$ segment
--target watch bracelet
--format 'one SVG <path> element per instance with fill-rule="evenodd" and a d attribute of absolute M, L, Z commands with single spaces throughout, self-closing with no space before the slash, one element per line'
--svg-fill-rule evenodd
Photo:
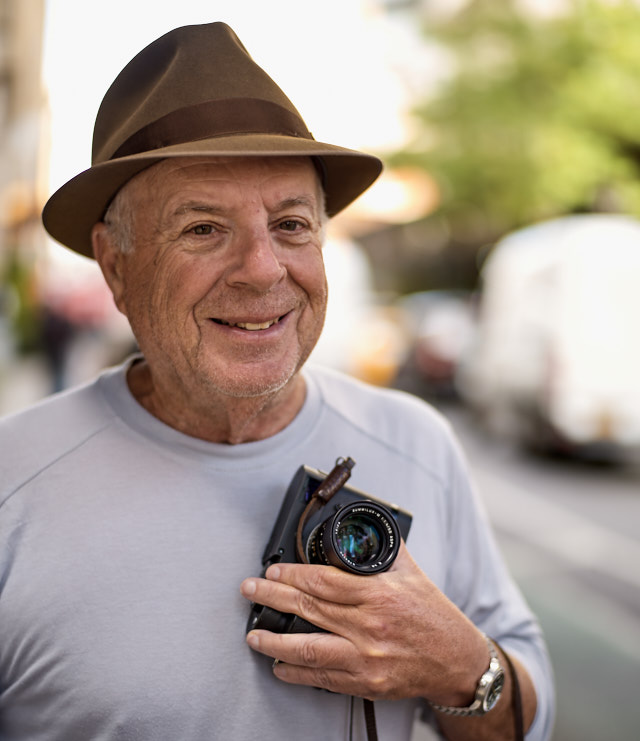
<path fill-rule="evenodd" d="M 448 715 L 462 717 L 471 717 L 480 716 L 486 714 L 481 708 L 474 710 L 470 710 L 469 706 L 467 707 L 443 706 L 429 701 L 429 705 L 434 709 L 441 713 Z M 489 669 L 493 661 L 499 661 L 499 657 L 492 640 L 485 634 L 483 634 L 489 650 L 490 658 Z M 475 698 L 472 704 L 472 706 L 475 702 Z"/>

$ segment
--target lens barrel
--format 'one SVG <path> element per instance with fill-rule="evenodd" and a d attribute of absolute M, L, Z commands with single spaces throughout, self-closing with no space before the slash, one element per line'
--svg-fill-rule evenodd
<path fill-rule="evenodd" d="M 391 566 L 399 551 L 400 537 L 399 529 L 393 514 L 385 506 L 366 500 L 361 500 L 345 505 L 314 529 L 307 540 L 307 555 L 310 563 L 328 564 L 356 574 L 371 574 L 385 571 Z"/>
<path fill-rule="evenodd" d="M 246 632 L 257 629 L 267 630 L 277 633 L 299 633 L 324 632 L 322 629 L 293 614 L 283 613 L 271 608 L 257 604 L 253 604 L 246 628 Z"/>

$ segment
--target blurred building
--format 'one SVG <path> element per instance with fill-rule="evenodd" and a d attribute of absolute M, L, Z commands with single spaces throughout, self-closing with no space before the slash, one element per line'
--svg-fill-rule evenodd
<path fill-rule="evenodd" d="M 46 105 L 41 70 L 45 0 L 0 0 L 0 245 L 7 247 L 7 241 L 15 236 L 13 232 L 38 214 L 46 183 L 45 149 Z"/>
<path fill-rule="evenodd" d="M 45 0 L 0 0 L 0 318 L 22 320 L 14 314 L 28 309 L 29 282 L 35 252 L 43 243 L 43 234 L 39 224 L 39 216 L 46 189 L 47 158 L 46 154 L 47 108 L 41 72 Z"/>
<path fill-rule="evenodd" d="M 0 0 L 0 410 L 6 410 L 12 397 L 18 397 L 12 377 L 20 375 L 15 366 L 16 357 L 31 348 L 37 340 L 38 308 L 36 277 L 37 256 L 45 244 L 39 216 L 47 185 L 47 141 L 48 121 L 46 100 L 41 73 L 45 0 Z"/>

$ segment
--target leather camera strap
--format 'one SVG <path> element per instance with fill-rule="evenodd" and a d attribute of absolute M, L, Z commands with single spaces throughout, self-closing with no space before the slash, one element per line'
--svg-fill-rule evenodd
<path fill-rule="evenodd" d="M 373 701 L 367 699 L 363 699 L 363 707 L 368 741 L 378 741 L 376 722 L 375 717 L 375 710 Z"/>
<path fill-rule="evenodd" d="M 511 699 L 512 703 L 514 723 L 514 737 L 515 741 L 524 741 L 524 727 L 522 703 L 521 692 L 517 673 L 509 654 L 500 647 L 501 652 L 505 658 L 510 671 L 512 686 L 512 695 Z"/>

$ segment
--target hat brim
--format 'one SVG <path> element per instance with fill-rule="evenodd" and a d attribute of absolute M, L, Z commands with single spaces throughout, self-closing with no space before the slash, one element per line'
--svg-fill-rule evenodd
<path fill-rule="evenodd" d="M 57 190 L 49 199 L 44 207 L 42 217 L 45 228 L 54 239 L 82 255 L 93 257 L 91 242 L 91 230 L 96 222 L 101 221 L 109 204 L 119 189 L 135 175 L 160 160 L 188 156 L 230 156 L 254 157 L 312 156 L 322 158 L 327 215 L 333 216 L 350 204 L 374 182 L 382 170 L 382 162 L 375 156 L 309 139 L 260 134 L 246 134 L 189 142 L 124 157 L 98 164 L 79 174 Z"/>

